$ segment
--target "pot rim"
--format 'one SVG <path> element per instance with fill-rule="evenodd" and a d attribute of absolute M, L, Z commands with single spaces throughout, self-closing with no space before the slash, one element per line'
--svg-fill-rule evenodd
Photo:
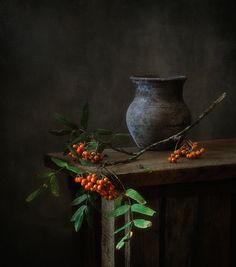
<path fill-rule="evenodd" d="M 188 78 L 186 76 L 182 75 L 178 75 L 167 77 L 161 77 L 157 75 L 133 75 L 128 78 L 132 80 L 133 81 L 161 81 L 159 82 L 169 81 L 180 80 L 184 81 Z"/>

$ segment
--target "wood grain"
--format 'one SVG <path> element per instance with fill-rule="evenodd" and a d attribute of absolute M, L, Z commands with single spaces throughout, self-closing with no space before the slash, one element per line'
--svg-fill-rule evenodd
<path fill-rule="evenodd" d="M 149 151 L 143 155 L 140 159 L 135 162 L 108 167 L 115 172 L 126 186 L 130 186 L 137 187 L 142 186 L 161 185 L 177 183 L 186 183 L 201 181 L 212 181 L 226 179 L 234 177 L 236 172 L 236 139 L 224 140 L 205 141 L 199 142 L 208 150 L 202 158 L 193 160 L 181 159 L 177 164 L 171 164 L 167 162 L 167 158 L 170 152 L 164 151 Z M 45 156 L 45 162 L 48 167 L 56 168 L 55 164 L 50 161 L 50 157 L 54 157 L 61 158 L 68 161 L 71 164 L 79 167 L 87 171 L 93 171 L 95 167 L 85 167 L 73 162 L 69 158 L 62 155 L 62 153 L 50 153 Z M 105 152 L 108 156 L 108 158 L 114 160 L 119 158 L 126 157 L 126 155 L 110 150 L 106 150 Z M 151 169 L 153 173 L 148 173 L 140 168 L 140 164 L 145 167 Z"/>

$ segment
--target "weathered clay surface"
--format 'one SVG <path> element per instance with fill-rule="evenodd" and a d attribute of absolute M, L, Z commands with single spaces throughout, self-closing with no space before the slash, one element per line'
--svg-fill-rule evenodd
<path fill-rule="evenodd" d="M 133 76 L 129 78 L 134 82 L 136 89 L 135 97 L 128 109 L 126 115 L 126 120 L 129 131 L 137 146 L 141 148 L 170 136 L 181 130 L 189 124 L 191 120 L 190 112 L 183 100 L 183 85 L 186 79 L 184 76 L 179 76 L 168 78 L 162 78 L 150 76 L 145 77 Z M 157 149 L 166 149 L 173 148 L 174 144 L 169 143 Z"/>

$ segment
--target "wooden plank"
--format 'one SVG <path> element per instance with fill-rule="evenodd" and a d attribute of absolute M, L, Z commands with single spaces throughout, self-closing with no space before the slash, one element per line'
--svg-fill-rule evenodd
<path fill-rule="evenodd" d="M 197 266 L 206 267 L 212 266 L 217 267 L 223 267 L 230 266 L 230 246 L 231 232 L 230 234 L 231 226 L 231 198 L 230 194 L 222 194 L 220 195 L 200 197 L 198 220 L 197 233 L 194 242 L 193 255 L 191 267 L 199 267 Z"/>
<path fill-rule="evenodd" d="M 115 223 L 114 218 L 108 218 L 107 215 L 110 211 L 114 209 L 114 201 L 108 201 L 104 199 L 102 199 L 102 234 L 101 238 L 102 256 L 102 262 L 101 266 L 104 267 L 115 267 L 115 242 L 114 231 Z"/>
<path fill-rule="evenodd" d="M 172 198 L 167 198 L 166 214 L 163 216 L 166 216 L 165 233 L 165 244 L 160 244 L 165 247 L 165 252 L 163 256 L 164 258 L 163 262 L 164 262 L 163 266 L 174 267 L 179 267 L 190 266 L 189 264 L 191 260 L 192 254 L 192 238 L 194 231 L 195 224 L 197 213 L 198 202 L 196 197 L 180 198 L 182 197 Z"/>
<path fill-rule="evenodd" d="M 137 187 L 142 186 L 161 185 L 179 183 L 202 181 L 211 181 L 222 180 L 230 178 L 235 178 L 236 168 L 236 139 L 232 139 L 228 140 L 218 140 L 203 142 L 204 145 L 207 149 L 206 155 L 199 159 L 193 160 L 181 159 L 180 163 L 174 164 L 167 163 L 167 159 L 169 152 L 165 151 L 148 151 L 137 161 L 132 162 L 128 164 L 121 164 L 117 166 L 108 167 L 115 172 L 126 186 L 133 186 Z M 83 168 L 87 171 L 93 171 L 95 167 L 82 167 L 62 155 L 62 153 L 51 153 L 45 156 L 46 166 L 55 167 L 50 161 L 50 157 L 52 156 L 65 159 L 71 164 Z M 114 151 L 108 150 L 105 152 L 111 160 L 127 157 L 127 156 Z M 146 173 L 140 168 L 140 164 L 151 169 L 153 173 Z"/>

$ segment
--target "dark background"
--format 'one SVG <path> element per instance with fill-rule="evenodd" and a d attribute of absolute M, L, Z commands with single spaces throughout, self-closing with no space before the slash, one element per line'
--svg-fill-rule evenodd
<path fill-rule="evenodd" d="M 179 74 L 188 76 L 184 89 L 184 98 L 195 117 L 212 101 L 225 90 L 228 94 L 227 99 L 197 127 L 191 133 L 193 139 L 231 138 L 236 136 L 235 113 L 236 92 L 235 87 L 236 80 L 235 11 L 233 1 L 217 0 L 119 0 L 90 0 L 26 1 L 6 0 L 0 2 L 0 61 L 2 66 L 1 101 L 3 130 L 1 136 L 2 153 L 1 198 L 1 250 L 8 259 L 6 266 L 10 266 L 10 260 L 15 259 L 19 266 L 80 266 L 76 248 L 73 244 L 73 229 L 69 221 L 71 212 L 69 207 L 70 197 L 64 177 L 61 177 L 62 195 L 58 200 L 46 195 L 28 206 L 24 201 L 26 195 L 39 185 L 35 175 L 43 166 L 43 154 L 50 151 L 61 151 L 63 140 L 52 137 L 46 131 L 57 126 L 53 118 L 55 112 L 63 113 L 74 120 L 78 120 L 82 105 L 88 100 L 91 108 L 91 127 L 104 127 L 119 131 L 127 131 L 125 120 L 125 112 L 134 95 L 134 89 L 128 77 L 133 74 L 157 74 L 165 76 Z"/>

